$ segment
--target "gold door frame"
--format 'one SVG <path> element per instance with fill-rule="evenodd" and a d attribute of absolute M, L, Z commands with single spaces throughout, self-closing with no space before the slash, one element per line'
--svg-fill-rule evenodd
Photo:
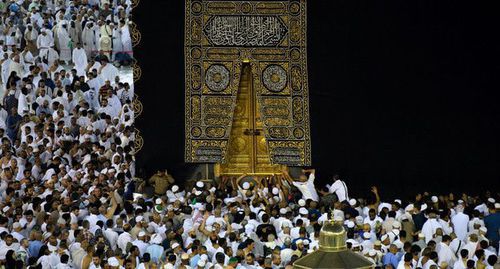
<path fill-rule="evenodd" d="M 232 127 L 229 142 L 227 158 L 225 163 L 217 164 L 215 168 L 215 175 L 218 176 L 222 175 L 231 176 L 247 174 L 248 175 L 263 175 L 270 176 L 282 172 L 283 166 L 272 164 L 264 132 L 264 127 L 261 118 L 260 104 L 254 84 L 254 72 L 250 63 L 246 63 L 242 68 L 242 73 L 236 100 L 236 108 L 234 113 Z"/>

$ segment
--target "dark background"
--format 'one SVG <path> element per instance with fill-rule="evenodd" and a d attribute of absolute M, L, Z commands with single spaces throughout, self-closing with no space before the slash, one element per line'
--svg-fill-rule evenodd
<path fill-rule="evenodd" d="M 483 2 L 439 1 L 369 1 L 337 0 L 333 1 L 309 0 L 308 5 L 308 49 L 313 163 L 320 181 L 327 182 L 333 172 L 339 172 L 347 182 L 351 193 L 356 196 L 365 194 L 371 185 L 378 185 L 384 197 L 405 197 L 424 190 L 438 192 L 461 191 L 480 193 L 487 190 L 499 191 L 500 134 L 498 17 L 494 8 Z M 135 89 L 144 105 L 144 112 L 136 121 L 146 144 L 138 156 L 138 174 L 146 178 L 159 169 L 168 168 L 178 181 L 185 181 L 191 166 L 184 164 L 184 54 L 183 43 L 184 1 L 143 1 L 133 14 L 142 34 L 142 42 L 134 51 L 144 72 Z"/>

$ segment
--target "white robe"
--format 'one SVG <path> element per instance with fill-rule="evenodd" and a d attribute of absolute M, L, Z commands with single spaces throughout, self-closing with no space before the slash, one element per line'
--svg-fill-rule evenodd
<path fill-rule="evenodd" d="M 433 239 L 433 236 L 438 228 L 442 228 L 441 224 L 434 218 L 429 218 L 424 224 L 422 228 L 422 233 L 424 234 L 426 243 L 427 243 Z"/>
<path fill-rule="evenodd" d="M 119 99 L 116 95 L 114 95 L 110 98 L 108 98 L 108 101 L 112 108 L 113 108 L 114 112 L 113 114 L 117 116 L 120 114 L 122 107 L 122 105 Z"/>
<path fill-rule="evenodd" d="M 71 49 L 70 45 L 71 39 L 70 39 L 68 31 L 61 26 L 57 31 L 57 35 L 59 43 L 60 51 L 60 60 L 62 61 L 69 62 L 71 59 Z"/>
<path fill-rule="evenodd" d="M 463 249 L 467 249 L 469 253 L 468 257 L 471 259 L 474 257 L 475 253 L 475 252 L 477 248 L 478 243 L 476 242 L 469 242 L 464 245 Z"/>
<path fill-rule="evenodd" d="M 30 112 L 32 103 L 30 99 L 29 95 L 23 95 L 22 92 L 19 96 L 18 108 L 17 111 L 20 116 L 24 115 L 24 111 L 26 111 Z"/>
<path fill-rule="evenodd" d="M 77 75 L 80 76 L 85 76 L 85 69 L 87 68 L 88 64 L 87 54 L 83 48 L 74 48 L 73 53 L 72 60 L 74 64 L 74 67 L 77 71 Z"/>
<path fill-rule="evenodd" d="M 104 82 L 108 81 L 113 82 L 118 75 L 119 77 L 119 72 L 117 68 L 111 64 L 109 62 L 107 65 L 103 67 L 101 71 L 100 76 Z"/>
<path fill-rule="evenodd" d="M 124 53 L 126 53 L 132 56 L 133 56 L 132 47 L 132 41 L 130 31 L 128 25 L 124 25 L 126 26 L 121 27 L 122 37 L 121 35 L 123 48 Z"/>
<path fill-rule="evenodd" d="M 16 72 L 17 76 L 21 77 L 22 79 L 24 76 L 24 68 L 22 64 L 15 61 L 11 61 L 9 67 L 9 75 L 13 73 L 11 72 Z"/>
<path fill-rule="evenodd" d="M 438 253 L 439 260 L 438 264 L 440 264 L 443 262 L 445 262 L 450 266 L 454 264 L 456 260 L 455 254 L 454 253 L 450 247 L 444 243 L 440 242 L 439 244 Z"/>
<path fill-rule="evenodd" d="M 46 58 L 47 58 L 47 62 L 48 66 L 52 66 L 55 62 L 59 60 L 59 56 L 58 52 L 54 49 L 52 48 L 48 48 L 50 49 L 46 50 L 46 55 L 43 56 Z"/>
<path fill-rule="evenodd" d="M 87 27 L 85 27 L 82 32 L 82 39 L 83 47 L 86 53 L 88 58 L 91 57 L 92 53 L 96 50 L 96 42 L 94 28 L 90 29 Z"/>
<path fill-rule="evenodd" d="M 34 64 L 35 60 L 34 56 L 33 55 L 30 51 L 25 52 L 27 53 L 21 53 L 21 61 L 24 67 L 24 69 L 25 73 L 29 73 L 29 70 L 30 66 Z"/>
<path fill-rule="evenodd" d="M 50 47 L 54 46 L 54 41 L 52 37 L 48 32 L 45 36 L 41 34 L 38 36 L 37 41 L 37 47 L 39 50 L 39 55 L 42 59 L 45 55 L 46 57 L 47 52 Z"/>
<path fill-rule="evenodd" d="M 469 216 L 463 213 L 463 212 L 459 212 L 454 216 L 452 217 L 451 221 L 453 224 L 455 233 L 458 239 L 462 240 L 462 241 L 466 239 L 467 233 L 468 228 Z"/>
<path fill-rule="evenodd" d="M 12 61 L 11 59 L 6 59 L 1 65 L 2 77 L 2 81 L 5 86 L 7 83 L 7 81 L 10 75 L 9 71 L 10 67 L 10 65 Z"/>

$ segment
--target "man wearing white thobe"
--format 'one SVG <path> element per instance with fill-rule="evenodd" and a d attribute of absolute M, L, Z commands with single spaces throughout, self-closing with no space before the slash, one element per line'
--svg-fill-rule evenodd
<path fill-rule="evenodd" d="M 132 41 L 130 31 L 128 24 L 124 21 L 122 21 L 120 25 L 121 32 L 121 36 L 123 48 L 124 53 L 130 55 L 130 57 L 133 57 L 132 46 Z"/>
<path fill-rule="evenodd" d="M 39 57 L 42 58 L 47 57 L 48 51 L 50 47 L 54 46 L 54 41 L 51 35 L 49 34 L 47 29 L 43 29 L 37 39 L 37 47 L 39 50 Z"/>
<path fill-rule="evenodd" d="M 1 73 L 3 85 L 6 86 L 8 79 L 10 75 L 9 71 L 12 60 L 10 58 L 6 52 L 3 56 L 3 59 L 1 65 Z"/>
<path fill-rule="evenodd" d="M 92 22 L 88 22 L 84 28 L 82 32 L 82 37 L 83 47 L 86 53 L 88 58 L 92 57 L 92 52 L 93 54 L 96 50 L 96 35 L 93 27 L 93 23 Z"/>
<path fill-rule="evenodd" d="M 10 63 L 9 68 L 9 75 L 13 73 L 11 72 L 16 72 L 16 73 L 19 77 L 23 77 L 24 73 L 24 68 L 22 64 L 20 62 L 20 57 L 19 55 L 15 55 Z"/>
<path fill-rule="evenodd" d="M 78 43 L 76 48 L 73 51 L 72 62 L 73 60 L 74 66 L 74 67 L 77 71 L 77 75 L 80 76 L 85 76 L 86 71 L 85 71 L 88 65 L 88 61 L 86 52 L 85 51 L 80 43 Z"/>
<path fill-rule="evenodd" d="M 67 23 L 64 20 L 59 27 L 57 31 L 57 37 L 59 42 L 60 54 L 60 60 L 65 62 L 67 64 L 71 59 L 71 40 L 67 29 L 68 27 Z"/>
<path fill-rule="evenodd" d="M 335 181 L 334 182 L 329 188 L 329 193 L 335 193 L 338 198 L 339 203 L 340 202 L 344 201 L 349 200 L 347 187 L 344 181 L 340 180 L 338 175 L 335 175 L 334 178 Z"/>
<path fill-rule="evenodd" d="M 435 212 L 431 212 L 430 211 L 428 220 L 425 222 L 422 228 L 422 234 L 423 232 L 425 238 L 425 242 L 427 243 L 432 240 L 435 233 L 438 228 L 442 229 L 442 228 L 441 224 L 437 221 Z"/>
<path fill-rule="evenodd" d="M 457 206 L 456 211 L 457 212 L 451 219 L 451 221 L 453 225 L 455 233 L 458 239 L 464 241 L 467 235 L 468 226 L 469 220 L 469 216 L 463 213 L 463 208 L 461 205 Z"/>
<path fill-rule="evenodd" d="M 456 260 L 455 254 L 452 250 L 449 245 L 451 241 L 451 239 L 449 236 L 445 235 L 442 242 L 438 243 L 438 248 L 437 246 L 439 260 L 438 264 L 445 262 L 450 266 L 454 264 Z"/>
<path fill-rule="evenodd" d="M 107 61 L 106 60 L 102 60 L 104 61 L 101 61 L 101 65 L 102 65 L 99 72 L 100 76 L 104 82 L 109 81 L 111 82 L 114 81 L 117 76 L 119 76 L 119 70 L 114 66 Z"/>
<path fill-rule="evenodd" d="M 315 188 L 314 182 L 315 178 L 315 171 L 316 170 L 312 169 L 310 170 L 306 170 L 302 171 L 305 173 L 309 172 L 310 174 L 308 178 L 305 177 L 305 175 L 301 176 L 302 181 L 293 181 L 293 185 L 297 187 L 301 192 L 303 196 L 303 199 L 306 200 L 310 199 L 314 201 L 318 201 L 319 197 Z"/>

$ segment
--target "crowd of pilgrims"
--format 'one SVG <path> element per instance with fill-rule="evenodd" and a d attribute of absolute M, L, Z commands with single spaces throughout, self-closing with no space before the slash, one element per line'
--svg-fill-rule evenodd
<path fill-rule="evenodd" d="M 242 269 L 279 268 L 292 268 L 296 260 L 318 249 L 321 226 L 327 221 L 335 221 L 343 224 L 347 234 L 346 248 L 372 261 L 375 268 L 414 269 L 455 268 L 497 268 L 500 221 L 498 194 L 486 193 L 480 196 L 433 195 L 426 192 L 407 200 L 382 201 L 377 188 L 372 186 L 370 196 L 357 199 L 349 196 L 347 184 L 337 176 L 332 177 L 331 184 L 320 188 L 315 185 L 315 170 L 304 170 L 294 179 L 285 169 L 282 176 L 264 177 L 260 178 L 244 175 L 238 178 L 224 177 L 214 181 L 187 181 L 183 187 L 165 171 L 160 171 L 147 180 L 130 179 L 130 171 L 125 167 L 110 166 L 110 161 L 105 157 L 106 151 L 91 153 L 87 160 L 79 160 L 86 151 L 86 144 L 77 140 L 67 153 L 60 144 L 61 156 L 49 158 L 47 164 L 42 161 L 39 153 L 21 149 L 26 155 L 7 153 L 0 161 L 3 167 L 2 178 L 0 228 L 0 268 L 91 268 L 156 268 L 207 269 L 238 268 Z M 2 150 L 12 147 L 6 137 Z M 15 171 L 22 171 L 21 162 L 25 166 L 22 175 L 15 175 Z M 87 142 L 98 147 L 99 143 Z M 38 160 L 32 165 L 29 160 Z"/>
<path fill-rule="evenodd" d="M 382 202 L 377 188 L 373 187 L 371 196 L 357 199 L 349 196 L 346 183 L 336 175 L 326 187 L 315 186 L 315 170 L 306 170 L 294 179 L 285 170 L 282 177 L 258 178 L 246 177 L 221 179 L 215 182 L 198 182 L 182 186 L 163 170 L 141 183 L 135 179 L 134 140 L 133 86 L 121 80 L 117 66 L 128 64 L 132 58 L 129 25 L 131 0 L 0 0 L 0 7 L 0 80 L 5 93 L 0 108 L 0 181 L 0 268 L 75 268 L 79 269 L 112 268 L 218 268 L 292 268 L 294 261 L 319 248 L 318 239 L 323 222 L 332 220 L 343 222 L 348 236 L 347 247 L 371 260 L 378 268 L 494 268 L 497 261 L 500 223 L 498 193 L 474 197 L 466 196 L 418 194 L 413 200 Z"/>

